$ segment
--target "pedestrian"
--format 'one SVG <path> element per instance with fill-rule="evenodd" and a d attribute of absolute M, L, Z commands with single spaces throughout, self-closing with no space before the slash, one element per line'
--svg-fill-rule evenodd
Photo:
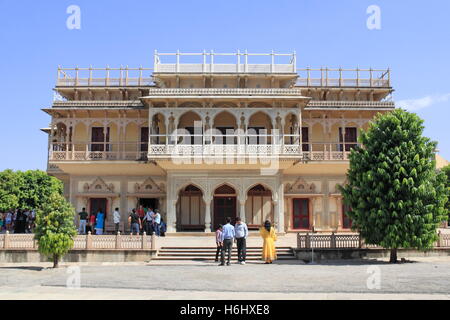
<path fill-rule="evenodd" d="M 148 208 L 143 220 L 144 228 L 145 232 L 149 235 L 153 234 L 153 216 L 154 212 L 153 212 L 152 208 Z"/>
<path fill-rule="evenodd" d="M 6 214 L 5 221 L 6 231 L 7 231 L 11 232 L 12 228 L 13 215 L 12 210 L 9 210 Z"/>
<path fill-rule="evenodd" d="M 130 226 L 130 233 L 134 235 L 139 234 L 139 231 L 141 227 L 141 221 L 135 209 L 132 209 L 132 211 L 128 219 Z"/>
<path fill-rule="evenodd" d="M 31 209 L 30 220 L 31 218 L 30 227 L 30 231 L 33 233 L 34 232 L 36 216 L 36 211 L 34 208 L 32 211 Z"/>
<path fill-rule="evenodd" d="M 163 219 L 164 218 L 161 218 L 160 231 L 160 236 L 165 237 L 165 235 L 167 228 L 166 224 Z"/>
<path fill-rule="evenodd" d="M 223 227 L 220 223 L 216 231 L 216 243 L 217 249 L 216 253 L 215 262 L 218 262 L 219 253 L 221 252 L 223 247 L 222 238 L 222 233 Z"/>
<path fill-rule="evenodd" d="M 92 212 L 89 218 L 89 227 L 91 234 L 95 234 L 96 217 L 95 213 L 93 212 Z"/>
<path fill-rule="evenodd" d="M 160 236 L 160 230 L 161 216 L 158 209 L 155 209 L 155 211 L 153 215 L 153 227 L 155 232 L 158 237 Z"/>
<path fill-rule="evenodd" d="M 115 234 L 117 235 L 119 231 L 120 224 L 120 220 L 121 216 L 120 215 L 119 208 L 115 208 L 115 210 L 113 214 L 113 220 L 115 227 Z"/>
<path fill-rule="evenodd" d="M 267 264 L 271 263 L 278 258 L 277 257 L 275 246 L 275 243 L 274 243 L 277 239 L 276 233 L 274 229 L 271 225 L 270 221 L 266 220 L 263 227 L 260 228 L 260 234 L 264 241 L 263 243 L 262 258 L 265 262 Z"/>
<path fill-rule="evenodd" d="M 233 241 L 235 237 L 235 230 L 233 226 L 231 224 L 231 218 L 227 217 L 229 218 L 226 218 L 226 223 L 223 227 L 222 235 L 221 237 L 221 241 L 223 245 L 221 253 L 221 262 L 218 266 L 223 266 L 225 261 L 225 252 L 226 250 L 228 254 L 227 261 L 227 266 L 231 265 L 230 264 L 232 249 Z"/>
<path fill-rule="evenodd" d="M 246 240 L 248 236 L 248 228 L 246 224 L 247 223 L 242 222 L 240 217 L 236 217 L 235 231 L 235 235 L 237 244 L 238 258 L 238 263 L 242 265 L 245 265 L 246 257 Z"/>
<path fill-rule="evenodd" d="M 139 223 L 141 230 L 140 228 L 140 232 L 143 232 L 143 229 L 145 225 L 144 220 L 145 214 L 146 216 L 146 211 L 144 209 L 142 205 L 141 204 L 137 210 L 137 213 L 140 220 L 140 225 Z"/>
<path fill-rule="evenodd" d="M 78 229 L 79 234 L 86 234 L 86 227 L 87 223 L 88 213 L 87 214 L 85 207 L 84 209 L 83 207 L 81 212 L 79 212 L 79 231 Z"/>
<path fill-rule="evenodd" d="M 105 216 L 101 209 L 99 209 L 96 217 L 96 221 L 95 230 L 97 235 L 102 235 L 103 233 Z"/>

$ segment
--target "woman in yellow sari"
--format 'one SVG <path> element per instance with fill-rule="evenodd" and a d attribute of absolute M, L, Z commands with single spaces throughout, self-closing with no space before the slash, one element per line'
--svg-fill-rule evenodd
<path fill-rule="evenodd" d="M 270 221 L 266 220 L 268 221 L 265 221 L 264 226 L 260 228 L 260 234 L 264 241 L 263 243 L 262 258 L 265 262 L 267 264 L 271 263 L 278 258 L 277 257 L 275 246 L 275 243 L 274 243 L 277 239 L 276 233 L 274 229 L 271 225 Z"/>

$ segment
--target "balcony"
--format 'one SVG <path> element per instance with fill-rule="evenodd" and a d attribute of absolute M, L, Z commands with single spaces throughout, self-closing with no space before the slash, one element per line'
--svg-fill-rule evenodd
<path fill-rule="evenodd" d="M 205 135 L 150 135 L 151 144 L 145 143 L 114 142 L 108 143 L 85 142 L 63 143 L 55 143 L 50 146 L 49 162 L 72 161 L 145 161 L 149 159 L 172 159 L 189 157 L 194 158 L 249 158 L 270 159 L 277 158 L 294 159 L 306 161 L 347 161 L 351 148 L 355 147 L 358 143 L 320 142 L 310 142 L 298 143 L 300 136 L 290 135 L 284 135 L 276 137 L 272 135 L 228 135 L 224 137 L 225 141 L 219 141 L 219 138 Z"/>

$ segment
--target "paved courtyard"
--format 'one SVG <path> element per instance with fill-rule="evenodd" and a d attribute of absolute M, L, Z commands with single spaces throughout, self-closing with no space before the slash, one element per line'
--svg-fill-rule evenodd
<path fill-rule="evenodd" d="M 312 265 L 299 262 L 281 262 L 271 265 L 259 263 L 249 263 L 244 266 L 235 264 L 230 266 L 219 267 L 216 263 L 206 262 L 163 262 L 114 264 L 78 264 L 80 277 L 77 276 L 75 264 L 64 264 L 57 270 L 50 269 L 51 264 L 0 265 L 0 300 L 9 299 L 224 299 L 389 299 L 450 299 L 450 258 L 416 258 L 410 263 L 391 265 L 384 260 L 334 261 Z M 67 283 L 75 284 L 80 280 L 80 289 L 67 288 Z"/>

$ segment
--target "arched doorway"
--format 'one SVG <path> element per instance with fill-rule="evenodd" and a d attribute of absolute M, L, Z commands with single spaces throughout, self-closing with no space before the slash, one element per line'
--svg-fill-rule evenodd
<path fill-rule="evenodd" d="M 205 207 L 203 199 L 203 194 L 201 190 L 197 187 L 193 185 L 189 185 L 182 189 L 179 194 L 179 200 L 177 203 L 177 220 L 176 218 L 177 231 L 204 231 L 205 226 L 204 223 L 205 211 Z"/>
<path fill-rule="evenodd" d="M 236 199 L 237 195 L 235 189 L 230 186 L 225 184 L 215 189 L 214 194 L 214 202 L 213 225 L 215 230 L 219 224 L 226 224 L 226 218 L 229 217 L 233 220 L 236 218 Z"/>
<path fill-rule="evenodd" d="M 271 190 L 267 188 L 260 184 L 258 184 L 250 189 L 247 194 L 246 208 L 245 209 L 248 228 L 253 229 L 257 229 L 267 220 L 271 221 L 273 224 L 274 220 L 272 198 L 272 194 Z"/>

